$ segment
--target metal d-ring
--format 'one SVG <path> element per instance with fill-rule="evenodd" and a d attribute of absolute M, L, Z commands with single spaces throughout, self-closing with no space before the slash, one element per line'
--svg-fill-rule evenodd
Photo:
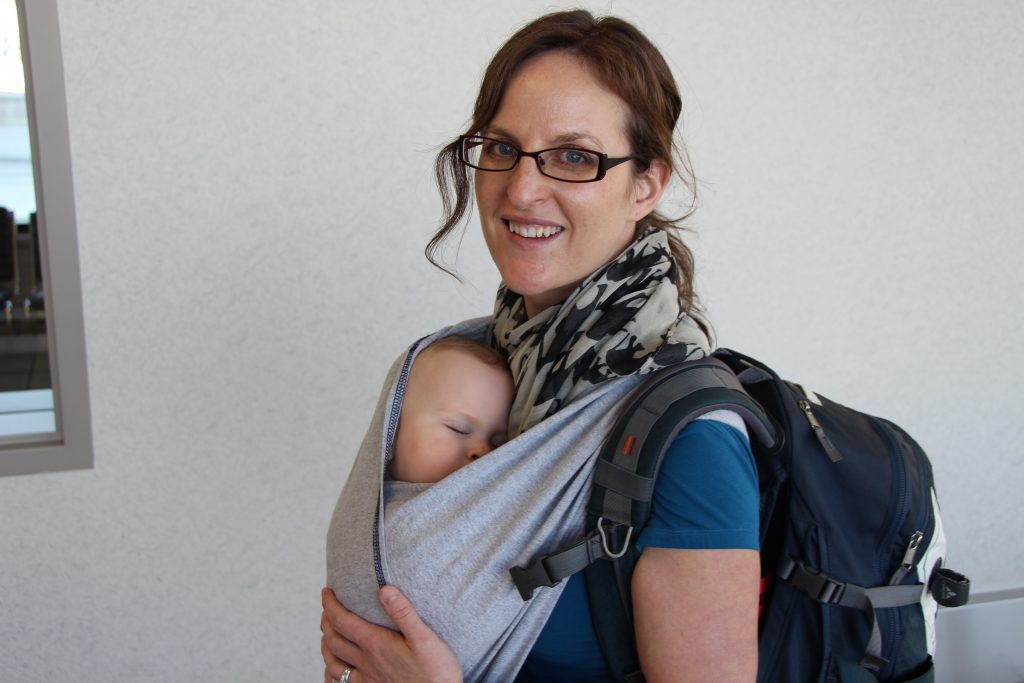
<path fill-rule="evenodd" d="M 620 551 L 616 553 L 610 550 L 602 523 L 604 518 L 600 516 L 597 522 L 597 526 L 601 539 L 603 549 L 606 555 L 611 559 L 617 559 L 623 556 L 628 549 L 633 527 L 629 525 L 624 543 Z"/>

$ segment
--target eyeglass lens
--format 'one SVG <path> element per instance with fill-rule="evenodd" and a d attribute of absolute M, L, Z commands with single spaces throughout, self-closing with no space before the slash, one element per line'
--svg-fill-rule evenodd
<path fill-rule="evenodd" d="M 596 179 L 600 173 L 601 158 L 597 153 L 577 148 L 559 148 L 544 150 L 534 153 L 525 153 L 509 143 L 481 137 L 468 137 L 464 139 L 462 148 L 463 160 L 469 165 L 482 170 L 493 171 L 504 171 L 511 170 L 523 156 L 533 156 L 541 173 L 553 178 L 576 182 Z"/>

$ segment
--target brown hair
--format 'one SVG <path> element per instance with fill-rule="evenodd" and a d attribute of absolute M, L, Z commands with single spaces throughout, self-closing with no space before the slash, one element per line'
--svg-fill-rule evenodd
<path fill-rule="evenodd" d="M 658 49 L 632 24 L 614 17 L 595 18 L 588 10 L 573 10 L 544 15 L 519 30 L 496 53 L 485 72 L 467 134 L 478 133 L 495 117 L 509 82 L 520 67 L 531 58 L 552 51 L 566 51 L 579 57 L 605 87 L 618 95 L 628 106 L 631 116 L 627 131 L 636 170 L 643 173 L 654 159 L 662 160 L 679 177 L 691 196 L 690 208 L 682 216 L 672 219 L 654 211 L 636 223 L 637 235 L 651 226 L 666 231 L 674 258 L 680 271 L 677 281 L 680 297 L 687 311 L 696 316 L 698 307 L 694 284 L 694 261 L 692 251 L 673 233 L 693 213 L 696 203 L 696 183 L 685 148 L 675 142 L 674 131 L 682 109 L 682 101 L 670 69 Z M 424 250 L 431 264 L 453 274 L 435 258 L 443 243 L 465 216 L 471 200 L 471 187 L 468 170 L 458 159 L 458 140 L 440 150 L 435 162 L 435 173 L 444 208 L 444 221 Z"/>

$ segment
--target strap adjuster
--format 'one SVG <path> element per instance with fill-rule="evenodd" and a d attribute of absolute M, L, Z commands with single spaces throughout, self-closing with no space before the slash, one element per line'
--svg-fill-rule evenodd
<path fill-rule="evenodd" d="M 524 567 L 513 567 L 509 570 L 513 580 L 523 600 L 528 601 L 532 596 L 534 589 L 540 587 L 554 587 L 561 580 L 552 578 L 545 563 L 546 557 L 541 557 Z"/>
<path fill-rule="evenodd" d="M 836 580 L 826 573 L 809 568 L 801 562 L 788 557 L 783 557 L 777 570 L 777 575 L 784 581 L 814 599 L 825 604 L 841 604 L 848 584 Z"/>
<path fill-rule="evenodd" d="M 597 528 L 571 546 L 550 554 L 539 557 L 524 567 L 513 567 L 509 570 L 512 579 L 524 601 L 530 600 L 535 589 L 541 587 L 554 587 L 563 579 L 585 568 L 598 559 L 614 560 L 627 552 L 633 528 L 621 524 L 613 523 L 606 529 L 601 518 L 598 522 Z M 613 552 L 609 546 L 609 541 L 616 542 L 622 540 L 621 549 Z"/>

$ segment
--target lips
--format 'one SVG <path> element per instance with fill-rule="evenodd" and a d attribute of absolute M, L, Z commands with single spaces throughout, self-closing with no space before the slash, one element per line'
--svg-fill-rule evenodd
<path fill-rule="evenodd" d="M 506 221 L 509 230 L 514 234 L 530 239 L 551 237 L 564 231 L 564 227 L 557 225 L 546 225 L 528 224 L 511 221 Z"/>

